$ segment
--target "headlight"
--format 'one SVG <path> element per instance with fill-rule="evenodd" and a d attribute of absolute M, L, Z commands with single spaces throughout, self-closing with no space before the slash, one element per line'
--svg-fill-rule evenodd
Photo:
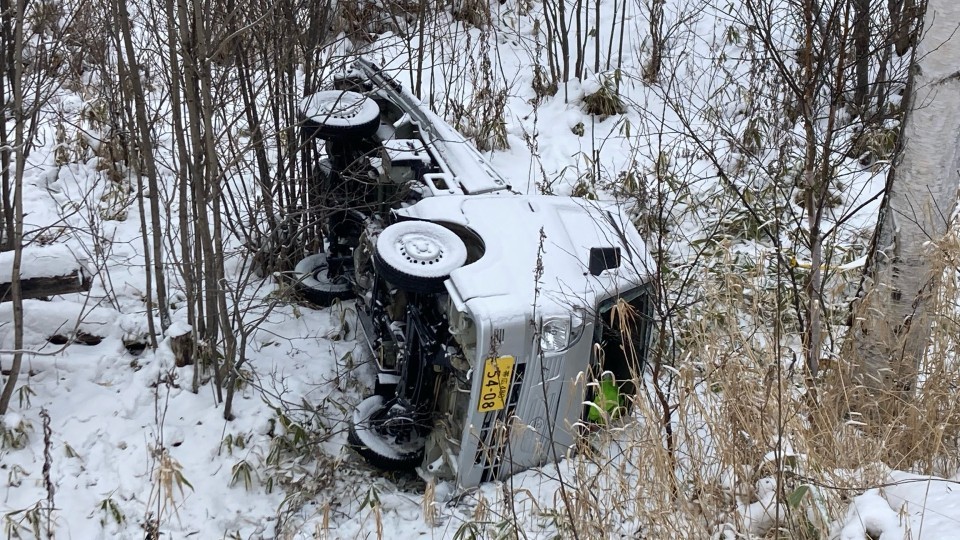
<path fill-rule="evenodd" d="M 560 351 L 564 349 L 568 346 L 570 337 L 570 324 L 568 319 L 552 319 L 544 322 L 542 326 L 540 337 L 540 344 L 541 350 L 545 353 L 551 353 Z"/>

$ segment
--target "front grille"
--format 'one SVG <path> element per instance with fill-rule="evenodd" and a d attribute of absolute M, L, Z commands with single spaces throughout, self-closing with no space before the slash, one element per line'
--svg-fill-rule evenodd
<path fill-rule="evenodd" d="M 507 402 L 505 407 L 498 411 L 486 413 L 479 434 L 479 442 L 474 462 L 482 469 L 480 482 L 487 482 L 498 478 L 505 463 L 509 461 L 508 446 L 511 426 L 519 400 L 524 379 L 526 364 L 519 364 L 514 365 L 514 372 Z"/>

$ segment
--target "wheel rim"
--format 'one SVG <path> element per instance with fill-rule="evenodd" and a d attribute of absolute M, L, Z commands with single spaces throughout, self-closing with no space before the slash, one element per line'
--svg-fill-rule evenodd
<path fill-rule="evenodd" d="M 349 286 L 349 282 L 343 274 L 340 275 L 331 280 L 329 277 L 329 267 L 325 265 L 316 269 L 313 274 L 313 278 L 321 285 L 327 285 L 327 288 L 345 288 Z"/>
<path fill-rule="evenodd" d="M 400 254 L 411 264 L 430 265 L 441 262 L 444 256 L 444 252 L 443 248 L 435 239 L 419 234 L 411 234 L 403 237 L 398 241 L 397 248 Z"/>
<path fill-rule="evenodd" d="M 298 286 L 319 291 L 333 293 L 345 293 L 351 289 L 351 284 L 345 273 L 331 280 L 328 275 L 329 267 L 325 254 L 315 254 L 302 259 L 296 266 L 294 270 Z"/>
<path fill-rule="evenodd" d="M 342 119 L 351 118 L 355 118 L 361 110 L 361 105 L 366 98 L 362 95 L 351 92 L 345 92 L 334 95 L 324 95 L 320 99 L 316 99 L 311 103 L 314 105 L 316 113 L 322 116 Z"/>
<path fill-rule="evenodd" d="M 404 447 L 412 445 L 416 448 L 422 446 L 419 441 L 420 437 L 416 434 L 416 423 L 414 419 L 407 415 L 398 414 L 394 416 L 391 416 L 392 411 L 387 413 L 386 418 L 371 419 L 371 428 L 379 435 L 398 447 Z"/>

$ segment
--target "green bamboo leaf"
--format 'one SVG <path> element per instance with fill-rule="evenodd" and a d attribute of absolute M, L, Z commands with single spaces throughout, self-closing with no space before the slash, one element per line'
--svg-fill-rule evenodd
<path fill-rule="evenodd" d="M 810 487 L 807 485 L 801 485 L 792 492 L 788 497 L 788 503 L 789 507 L 794 509 L 798 508 L 801 503 L 806 495 L 810 492 Z"/>

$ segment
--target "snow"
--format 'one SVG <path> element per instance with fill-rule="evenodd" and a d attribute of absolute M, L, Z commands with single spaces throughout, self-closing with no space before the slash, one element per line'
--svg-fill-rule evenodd
<path fill-rule="evenodd" d="M 865 535 L 880 540 L 892 540 L 909 539 L 914 540 L 960 538 L 960 478 L 946 479 L 894 471 L 882 487 L 871 489 L 854 499 L 839 535 L 840 540 L 861 540 Z"/>
<path fill-rule="evenodd" d="M 460 224 L 477 233 L 483 241 L 485 251 L 479 260 L 450 272 L 450 282 L 461 299 L 468 304 L 475 320 L 499 320 L 512 317 L 526 320 L 533 316 L 533 300 L 539 288 L 541 297 L 536 309 L 538 315 L 545 317 L 570 314 L 570 306 L 594 306 L 606 297 L 631 290 L 645 283 L 653 272 L 653 265 L 642 239 L 619 209 L 608 204 L 569 198 L 531 195 L 519 196 L 505 194 L 432 197 L 398 212 L 404 216 Z M 594 276 L 589 274 L 589 254 L 592 247 L 619 247 L 623 260 L 619 267 Z M 534 277 L 542 262 L 540 280 Z"/>
<path fill-rule="evenodd" d="M 110 308 L 94 306 L 88 303 L 65 300 L 50 302 L 28 299 L 23 302 L 24 310 L 24 342 L 27 347 L 42 351 L 58 349 L 45 340 L 54 335 L 69 335 L 77 331 L 96 336 L 107 336 L 134 337 L 124 330 L 124 322 L 134 317 L 127 317 Z M 12 350 L 14 341 L 12 325 L 7 324 L 0 326 L 0 347 Z M 0 303 L 0 321 L 12 321 L 12 303 Z"/>
<path fill-rule="evenodd" d="M 300 110 L 304 116 L 321 124 L 337 127 L 352 127 L 374 121 L 379 115 L 379 109 L 373 100 L 361 94 L 347 91 L 322 91 L 308 96 L 301 101 Z"/>
<path fill-rule="evenodd" d="M 4 513 L 29 507 L 45 496 L 39 470 L 43 462 L 43 439 L 37 412 L 42 404 L 51 418 L 53 469 L 60 530 L 77 538 L 134 538 L 149 512 L 161 512 L 169 522 L 168 535 L 219 538 L 227 531 L 245 531 L 250 534 L 268 535 L 284 494 L 263 491 L 267 468 L 262 465 L 275 429 L 275 414 L 263 405 L 259 394 L 248 385 L 238 396 L 236 421 L 226 422 L 208 390 L 193 395 L 189 389 L 189 371 L 174 370 L 171 352 L 166 347 L 135 357 L 124 351 L 117 319 L 110 321 L 103 310 L 95 310 L 84 318 L 84 325 L 99 317 L 113 331 L 97 346 L 45 347 L 54 355 L 30 357 L 31 374 L 24 374 L 25 382 L 36 394 L 24 415 L 12 413 L 3 418 L 9 429 L 26 421 L 32 445 L 24 451 L 0 450 L 5 471 L 25 471 L 26 477 L 20 488 L 9 489 L 2 505 Z M 260 346 L 276 350 L 278 363 L 261 365 L 265 386 L 270 387 L 269 373 L 304 373 L 284 379 L 286 392 L 293 387 L 307 399 L 325 399 L 313 389 L 332 376 L 326 366 L 315 368 L 313 350 L 327 350 L 338 357 L 348 350 L 324 338 L 295 338 L 284 343 L 267 344 L 261 335 Z M 296 320 L 288 311 L 265 328 L 279 335 L 301 336 L 331 328 L 327 318 L 313 312 Z M 254 467 L 254 485 L 260 494 L 249 498 L 242 483 L 233 483 L 231 468 L 244 460 Z M 185 480 L 193 486 L 167 492 L 158 479 L 165 467 L 179 467 Z M 124 521 L 118 523 L 100 507 L 104 504 L 114 505 Z M 53 329 L 60 323 L 52 311 L 43 313 Z M 36 313 L 36 305 L 52 303 L 27 302 L 27 314 Z M 245 443 L 225 443 L 225 438 Z"/>
<path fill-rule="evenodd" d="M 22 253 L 20 272 L 20 278 L 24 280 L 35 278 L 67 276 L 79 270 L 81 281 L 86 270 L 74 252 L 65 244 L 52 244 L 44 246 L 28 246 L 23 248 Z M 0 252 L 0 282 L 9 284 L 14 261 L 14 251 Z"/>

